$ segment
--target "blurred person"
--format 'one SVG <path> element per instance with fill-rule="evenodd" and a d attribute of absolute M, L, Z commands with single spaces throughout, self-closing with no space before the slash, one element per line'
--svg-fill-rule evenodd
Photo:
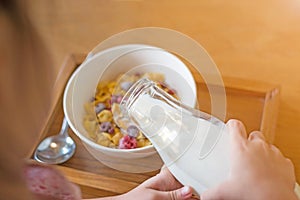
<path fill-rule="evenodd" d="M 37 142 L 42 125 L 45 121 L 49 107 L 51 80 L 51 68 L 46 57 L 47 53 L 37 34 L 17 2 L 8 0 L 0 0 L 0 90 L 1 94 L 0 103 L 1 108 L 0 117 L 0 127 L 1 131 L 0 146 L 0 192 L 1 198 L 8 199 L 32 199 L 26 197 L 31 195 L 24 185 L 24 181 L 22 177 L 22 172 L 24 163 L 23 159 L 28 157 L 31 149 Z"/>
<path fill-rule="evenodd" d="M 39 140 L 39 135 L 47 117 L 51 103 L 51 92 L 54 79 L 51 70 L 51 65 L 47 51 L 34 28 L 26 16 L 23 1 L 0 0 L 0 90 L 1 94 L 0 103 L 1 108 L 0 121 L 1 136 L 0 141 L 0 195 L 2 199 L 62 200 L 67 199 L 76 200 L 81 198 L 80 188 L 69 182 L 58 170 L 48 166 L 26 161 Z M 227 180 L 214 188 L 209 189 L 200 196 L 201 200 L 264 200 L 268 199 L 277 200 L 281 199 L 297 200 L 294 192 L 295 176 L 293 166 L 290 160 L 286 159 L 276 147 L 265 142 L 263 135 L 257 131 L 250 133 L 248 138 L 243 123 L 236 120 L 231 120 L 227 123 L 231 140 L 231 159 L 232 163 L 230 175 Z M 96 198 L 100 200 L 127 200 L 131 199 L 158 200 L 164 199 L 169 200 L 181 200 L 192 199 L 192 188 L 188 186 L 182 186 L 170 173 L 167 168 L 163 168 L 159 174 L 149 179 L 134 189 L 122 195 L 112 197 Z"/>

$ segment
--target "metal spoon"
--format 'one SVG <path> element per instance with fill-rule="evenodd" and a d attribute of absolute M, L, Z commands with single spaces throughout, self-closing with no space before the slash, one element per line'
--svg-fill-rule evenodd
<path fill-rule="evenodd" d="M 64 118 L 61 129 L 60 133 L 57 135 L 51 136 L 47 138 L 44 139 L 39 145 L 36 150 L 34 154 L 34 159 L 40 162 L 50 164 L 58 164 L 62 163 L 66 161 L 72 157 L 74 153 L 76 148 L 76 144 L 68 134 L 68 124 L 66 118 Z"/>

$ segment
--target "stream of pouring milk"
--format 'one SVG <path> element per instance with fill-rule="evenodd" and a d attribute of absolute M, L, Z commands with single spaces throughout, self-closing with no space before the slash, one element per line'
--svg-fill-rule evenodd
<path fill-rule="evenodd" d="M 182 184 L 192 186 L 198 194 L 211 187 L 215 186 L 227 177 L 229 173 L 229 139 L 224 127 L 223 123 L 216 125 L 208 121 L 192 115 L 189 111 L 182 109 L 177 109 L 168 104 L 163 101 L 153 98 L 146 93 L 141 95 L 134 101 L 129 110 L 128 114 L 142 131 L 150 140 L 160 155 L 165 164 L 171 172 Z"/>

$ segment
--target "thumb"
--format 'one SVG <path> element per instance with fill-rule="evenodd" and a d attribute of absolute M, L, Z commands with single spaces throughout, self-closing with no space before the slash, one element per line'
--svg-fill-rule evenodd
<path fill-rule="evenodd" d="M 187 200 L 191 198 L 192 196 L 192 192 L 193 192 L 192 188 L 188 186 L 185 186 L 176 190 L 168 191 L 159 191 L 160 195 L 159 194 L 160 198 L 158 199 L 173 200 Z"/>
<path fill-rule="evenodd" d="M 230 138 L 231 152 L 232 153 L 237 152 L 235 151 L 239 152 L 244 143 L 247 141 L 247 133 L 245 127 L 241 121 L 232 119 L 227 122 L 226 126 L 229 133 Z"/>

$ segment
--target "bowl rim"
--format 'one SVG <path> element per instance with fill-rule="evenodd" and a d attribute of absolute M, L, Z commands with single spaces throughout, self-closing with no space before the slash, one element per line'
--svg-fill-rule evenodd
<path fill-rule="evenodd" d="M 70 119 L 69 114 L 67 108 L 67 94 L 71 87 L 72 83 L 80 71 L 87 66 L 89 62 L 96 58 L 113 51 L 127 48 L 131 47 L 132 49 L 126 51 L 121 53 L 120 55 L 123 56 L 134 51 L 142 49 L 153 49 L 160 50 L 166 53 L 186 66 L 179 58 L 170 52 L 164 49 L 154 46 L 143 44 L 127 44 L 123 45 L 119 45 L 111 47 L 99 52 L 92 56 L 88 54 L 87 58 L 83 61 L 79 67 L 77 67 L 68 80 L 64 91 L 63 98 L 63 111 L 68 123 L 72 130 L 84 143 L 97 149 L 103 150 L 107 152 L 124 153 L 145 153 L 150 154 L 153 150 L 153 154 L 156 150 L 152 144 L 147 146 L 131 149 L 122 149 L 106 147 L 99 144 L 93 141 L 89 138 L 83 134 L 79 132 Z M 195 95 L 194 99 L 194 107 L 197 102 L 196 97 L 197 99 L 197 94 L 196 83 L 191 71 L 187 68 L 186 73 L 193 79 L 192 83 L 193 91 Z M 152 150 L 150 153 L 148 150 Z M 113 60 L 115 59 L 110 59 Z"/>

